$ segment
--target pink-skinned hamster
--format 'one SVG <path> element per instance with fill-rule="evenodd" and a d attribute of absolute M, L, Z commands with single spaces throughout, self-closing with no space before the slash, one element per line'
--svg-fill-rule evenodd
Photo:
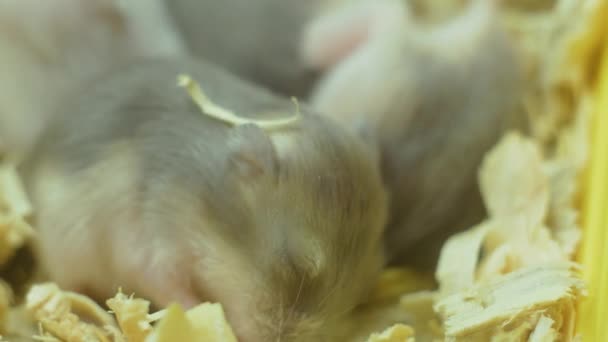
<path fill-rule="evenodd" d="M 500 25 L 495 1 L 478 0 L 472 2 L 457 16 L 437 26 L 422 26 L 410 15 L 403 1 L 397 0 L 368 1 L 364 0 L 319 18 L 308 27 L 301 52 L 308 64 L 328 72 L 313 93 L 311 103 L 319 112 L 339 120 L 343 125 L 359 132 L 377 145 L 380 151 L 383 177 L 390 194 L 390 216 L 385 239 L 390 263 L 407 263 L 424 268 L 433 267 L 442 244 L 449 235 L 478 223 L 484 218 L 485 211 L 477 185 L 477 171 L 484 155 L 507 129 L 527 129 L 525 119 L 519 106 L 521 74 L 517 52 Z"/>
<path fill-rule="evenodd" d="M 227 0 L 164 0 L 175 25 L 182 34 L 186 45 L 193 54 L 220 65 L 239 76 L 269 88 L 284 95 L 302 97 L 307 96 L 320 74 L 313 69 L 306 66 L 297 51 L 301 42 L 303 30 L 307 23 L 324 11 L 327 7 L 345 0 Z"/>
<path fill-rule="evenodd" d="M 60 286 L 103 299 L 113 295 L 119 286 L 162 307 L 175 300 L 188 308 L 202 301 L 221 302 L 240 341 L 334 341 L 331 326 L 366 296 L 383 264 L 382 233 L 387 215 L 387 197 L 373 151 L 359 138 L 301 103 L 298 110 L 290 100 L 242 80 L 209 63 L 182 58 L 142 60 L 101 79 L 68 102 L 20 168 L 36 213 L 37 243 L 45 270 Z M 260 118 L 300 116 L 294 123 L 272 129 L 252 124 L 233 125 L 202 113 L 184 89 L 177 86 L 176 76 L 182 73 L 191 74 L 211 101 L 243 117 Z"/>
<path fill-rule="evenodd" d="M 142 56 L 166 56 L 184 53 L 184 47 L 179 36 L 170 25 L 164 8 L 145 3 L 149 0 L 131 0 L 127 1 L 113 0 L 19 0 L 0 2 L 0 109 L 0 149 L 19 158 L 26 154 L 58 106 L 76 90 L 99 75 L 116 66 Z M 135 11 L 130 8 L 145 5 L 145 11 Z"/>

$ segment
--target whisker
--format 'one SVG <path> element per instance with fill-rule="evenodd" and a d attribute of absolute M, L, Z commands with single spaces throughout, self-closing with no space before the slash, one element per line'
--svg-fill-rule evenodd
<path fill-rule="evenodd" d="M 304 278 L 302 275 L 298 291 L 295 299 L 294 302 L 290 308 L 289 311 L 287 318 L 289 320 L 293 319 L 295 314 L 296 309 L 299 302 L 305 280 L 305 276 Z"/>
<path fill-rule="evenodd" d="M 283 296 L 280 296 L 279 308 L 279 323 L 278 330 L 276 330 L 274 331 L 278 333 L 278 342 L 280 342 L 283 331 L 283 326 L 285 318 L 283 298 Z"/>
<path fill-rule="evenodd" d="M 300 286 L 299 284 L 299 289 L 296 296 L 295 301 L 293 306 L 296 306 L 298 304 L 303 287 L 305 281 L 305 277 L 303 275 L 301 278 Z"/>
<path fill-rule="evenodd" d="M 316 307 L 320 309 L 333 294 L 337 291 L 338 287 L 334 287 L 329 291 L 325 294 L 325 295 L 319 302 Z"/>

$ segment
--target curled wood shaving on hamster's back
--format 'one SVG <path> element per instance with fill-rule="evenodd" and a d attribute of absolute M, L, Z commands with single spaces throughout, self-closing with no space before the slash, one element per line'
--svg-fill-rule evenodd
<path fill-rule="evenodd" d="M 178 76 L 178 85 L 186 89 L 192 99 L 197 105 L 203 113 L 214 118 L 232 125 L 254 124 L 265 129 L 272 129 L 281 128 L 291 124 L 299 120 L 300 116 L 299 104 L 296 98 L 292 98 L 296 108 L 296 114 L 291 117 L 280 119 L 258 120 L 245 118 L 241 117 L 226 109 L 221 107 L 210 100 L 203 91 L 198 83 L 189 76 L 183 74 Z"/>

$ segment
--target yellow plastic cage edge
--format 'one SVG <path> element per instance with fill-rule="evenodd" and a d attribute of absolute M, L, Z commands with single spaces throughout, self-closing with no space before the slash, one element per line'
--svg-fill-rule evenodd
<path fill-rule="evenodd" d="M 577 320 L 577 333 L 581 334 L 583 341 L 605 341 L 608 336 L 608 325 L 603 322 L 608 316 L 608 244 L 608 235 L 606 231 L 608 218 L 606 214 L 608 201 L 608 117 L 605 112 L 608 112 L 608 45 L 604 43 L 602 58 L 599 70 L 598 81 L 594 90 L 593 116 L 591 129 L 590 159 L 584 187 L 586 191 L 583 203 L 581 220 L 584 232 L 579 261 L 583 264 L 583 277 L 588 286 L 589 296 L 581 301 L 578 311 Z M 608 43 L 608 33 L 604 41 Z"/>

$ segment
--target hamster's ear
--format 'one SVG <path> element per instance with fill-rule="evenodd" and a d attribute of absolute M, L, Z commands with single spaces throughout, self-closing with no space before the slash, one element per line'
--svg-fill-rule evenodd
<path fill-rule="evenodd" d="M 261 128 L 254 124 L 245 124 L 237 126 L 231 131 L 229 139 L 229 155 L 228 159 L 230 171 L 235 173 L 238 176 L 246 180 L 251 180 L 260 177 L 276 177 L 278 166 L 278 161 L 276 151 L 270 138 Z"/>

